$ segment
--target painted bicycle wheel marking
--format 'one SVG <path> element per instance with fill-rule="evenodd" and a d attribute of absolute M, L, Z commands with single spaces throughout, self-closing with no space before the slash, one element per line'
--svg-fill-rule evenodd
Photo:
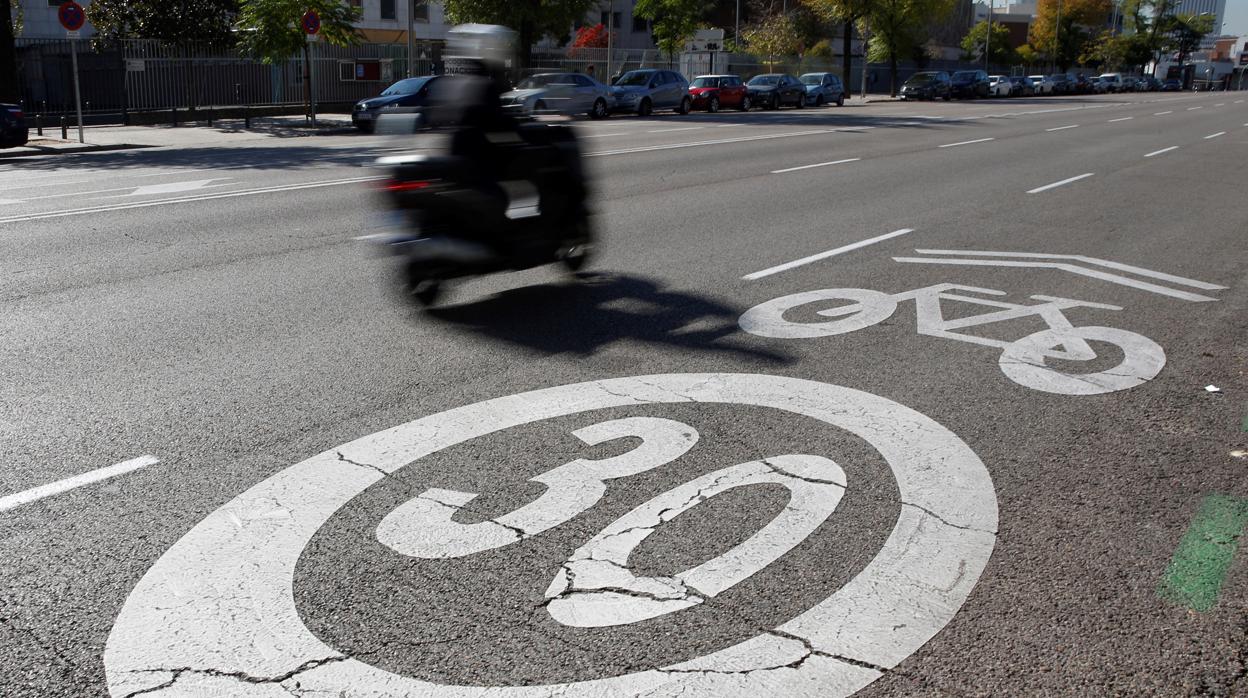
<path fill-rule="evenodd" d="M 449 696 L 662 695 L 688 690 L 708 695 L 796 694 L 817 685 L 820 696 L 850 695 L 917 650 L 952 618 L 970 593 L 992 553 L 997 522 L 997 501 L 986 467 L 962 441 L 930 418 L 883 398 L 855 390 L 800 379 L 746 374 L 666 374 L 568 385 L 499 398 L 437 414 L 356 440 L 283 470 L 211 513 L 155 563 L 128 598 L 107 641 L 104 662 L 109 690 L 116 696 L 161 694 L 255 695 L 267 688 L 278 695 L 295 686 L 307 693 Z M 295 567 L 306 544 L 336 512 L 383 477 L 423 457 L 474 438 L 529 423 L 598 409 L 687 402 L 767 407 L 818 420 L 862 438 L 878 451 L 894 474 L 902 504 L 896 524 L 876 557 L 841 589 L 775 629 L 697 659 L 620 676 L 545 686 L 470 686 L 437 684 L 375 668 L 322 643 L 300 620 L 293 595 Z M 790 454 L 730 467 L 663 493 L 621 518 L 580 549 L 563 569 L 597 550 L 627 562 L 628 542 L 615 549 L 603 539 L 630 522 L 655 524 L 656 512 L 671 503 L 682 512 L 697 504 L 680 499 L 693 486 L 709 497 L 728 488 L 764 482 L 788 486 L 797 513 L 781 514 L 737 548 L 672 578 L 624 578 L 625 583 L 662 584 L 674 578 L 690 579 L 706 597 L 733 585 L 751 572 L 744 559 L 764 552 L 762 564 L 781 555 L 837 505 L 816 500 L 852 486 L 836 464 L 820 456 Z M 563 474 L 579 475 L 581 486 L 560 494 L 562 505 L 518 511 L 524 535 L 536 535 L 568 512 L 595 502 L 595 484 L 680 450 L 697 433 L 672 432 L 664 421 L 636 418 L 596 424 L 582 441 L 639 428 L 652 436 L 647 458 L 574 461 Z M 388 545 L 434 556 L 461 555 L 507 543 L 490 533 L 466 535 L 444 550 L 402 534 L 404 520 L 435 510 L 408 512 L 390 520 Z M 632 622 L 657 609 L 633 608 L 606 620 Z M 592 577 L 584 590 L 591 606 L 597 590 Z M 601 623 L 604 616 L 568 615 Z"/>

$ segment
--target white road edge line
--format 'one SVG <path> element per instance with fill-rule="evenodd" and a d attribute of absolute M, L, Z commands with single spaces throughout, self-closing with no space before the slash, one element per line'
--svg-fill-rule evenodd
<path fill-rule="evenodd" d="M 646 131 L 646 133 L 655 134 L 682 131 L 699 130 L 704 127 L 699 126 L 695 126 L 691 127 L 684 127 L 650 130 Z"/>
<path fill-rule="evenodd" d="M 996 139 L 990 136 L 989 138 L 985 138 L 960 142 L 941 145 L 937 148 L 947 148 L 979 143 L 992 141 Z"/>
<path fill-rule="evenodd" d="M 861 158 L 848 158 L 840 160 L 806 165 L 782 169 L 771 171 L 771 174 L 778 174 L 814 168 L 859 161 Z"/>
<path fill-rule="evenodd" d="M 137 470 L 161 462 L 155 456 L 145 455 L 140 457 L 40 486 L 0 498 L 0 511 L 4 511 L 51 496 L 63 493 L 72 489 L 97 482 Z"/>
<path fill-rule="evenodd" d="M 1130 120 L 1134 119 L 1134 117 L 1128 116 L 1129 117 L 1125 117 L 1114 119 L 1108 120 L 1108 123 L 1120 122 L 1123 121 Z"/>
<path fill-rule="evenodd" d="M 672 149 L 677 149 L 731 143 L 759 141 L 773 139 L 834 133 L 838 129 L 820 129 L 818 130 L 777 133 L 754 136 L 747 136 L 681 143 L 644 146 L 587 153 L 583 157 L 597 157 L 648 152 Z"/>
<path fill-rule="evenodd" d="M 1215 138 L 1226 134 L 1225 130 L 1220 132 L 1217 132 L 1204 137 L 1202 138 L 1206 140 Z"/>
<path fill-rule="evenodd" d="M 1071 125 L 1059 127 L 1049 128 L 1044 131 L 1050 132 L 1076 128 L 1080 126 L 1076 124 L 1077 125 Z"/>
<path fill-rule="evenodd" d="M 1179 146 L 1172 146 L 1143 155 L 1145 158 L 1149 158 L 1175 150 L 1179 148 Z"/>
<path fill-rule="evenodd" d="M 1080 175 L 1039 187 L 1025 192 L 1029 194 L 1034 194 L 1058 187 L 1077 181 L 1093 176 L 1094 176 L 1094 173 L 1085 173 Z"/>
<path fill-rule="evenodd" d="M 913 232 L 912 229 L 903 228 L 895 231 L 847 245 L 834 249 L 789 262 L 743 276 L 743 280 L 755 280 L 828 258 Z"/>

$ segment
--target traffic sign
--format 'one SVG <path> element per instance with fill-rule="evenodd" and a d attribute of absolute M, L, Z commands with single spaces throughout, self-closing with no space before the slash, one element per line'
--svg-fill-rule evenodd
<path fill-rule="evenodd" d="M 309 35 L 316 35 L 319 31 L 321 25 L 318 13 L 313 10 L 309 10 L 301 17 L 301 25 L 305 33 Z"/>
<path fill-rule="evenodd" d="M 57 13 L 60 24 L 68 31 L 75 32 L 81 29 L 85 23 L 85 14 L 82 6 L 76 2 L 71 0 L 60 5 Z"/>

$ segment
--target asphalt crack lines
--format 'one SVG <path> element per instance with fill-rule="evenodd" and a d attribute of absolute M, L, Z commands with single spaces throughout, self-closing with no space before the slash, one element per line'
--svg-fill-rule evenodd
<path fill-rule="evenodd" d="M 183 667 L 171 668 L 159 668 L 136 670 L 135 673 L 172 673 L 171 678 L 160 684 L 125 694 L 122 698 L 133 698 L 140 695 L 152 694 L 172 687 L 186 675 L 195 675 L 234 679 L 240 682 L 250 684 L 281 684 L 300 674 L 325 665 L 351 659 L 345 655 L 335 655 L 325 658 L 309 660 L 289 671 L 271 676 L 255 676 L 242 671 L 231 671 L 209 668 Z M 291 692 L 290 687 L 283 686 L 284 691 Z"/>

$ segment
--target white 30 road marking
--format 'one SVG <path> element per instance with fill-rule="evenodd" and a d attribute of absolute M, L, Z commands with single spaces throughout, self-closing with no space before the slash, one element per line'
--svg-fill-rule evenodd
<path fill-rule="evenodd" d="M 877 243 L 886 240 L 913 232 L 913 229 L 900 229 L 895 231 L 830 250 L 748 274 L 742 277 L 745 280 L 755 280 L 801 266 L 825 259 Z"/>
<path fill-rule="evenodd" d="M 159 462 L 155 456 L 146 455 L 102 468 L 0 498 L 0 511 L 5 511 L 41 499 L 68 491 L 75 488 L 97 482 L 137 470 Z"/>
<path fill-rule="evenodd" d="M 846 696 L 871 683 L 926 643 L 957 613 L 981 574 L 995 545 L 998 502 L 984 464 L 960 439 L 930 418 L 889 400 L 860 391 L 796 378 L 743 374 L 668 374 L 596 381 L 534 391 L 452 409 L 351 442 L 278 472 L 207 516 L 154 564 L 127 599 L 108 638 L 103 663 L 111 694 L 253 695 L 262 681 L 272 680 L 274 693 L 295 688 L 308 693 L 445 697 L 630 696 L 688 691 L 715 696 L 799 695 Z M 900 514 L 877 556 L 845 586 L 787 622 L 738 644 L 678 664 L 582 682 L 526 686 L 445 685 L 396 674 L 343 654 L 320 640 L 301 622 L 293 591 L 296 566 L 307 543 L 336 512 L 381 479 L 430 454 L 491 433 L 551 418 L 613 408 L 690 402 L 701 405 L 753 405 L 820 421 L 853 434 L 875 448 L 891 468 L 901 500 Z M 843 480 L 831 461 L 776 460 L 773 474 L 795 467 L 792 477 L 815 475 L 839 490 Z M 804 505 L 785 526 L 803 526 L 827 509 L 828 503 L 810 502 L 814 490 L 797 497 Z M 761 481 L 768 476 L 754 463 L 727 469 L 723 485 Z M 654 508 L 677 496 L 669 492 L 623 517 L 653 524 Z M 704 573 L 711 587 L 734 581 L 732 564 Z M 765 527 L 760 533 L 785 546 L 787 537 Z M 602 534 L 588 548 L 600 548 Z"/>
<path fill-rule="evenodd" d="M 860 161 L 860 158 L 848 158 L 839 160 L 799 166 L 776 170 L 771 171 L 771 174 L 780 174 L 797 171 L 834 165 Z"/>
<path fill-rule="evenodd" d="M 1087 173 L 1080 175 L 1056 182 L 1027 191 L 1028 194 L 1035 194 L 1055 188 L 1087 178 L 1094 176 L 1094 173 Z"/>

